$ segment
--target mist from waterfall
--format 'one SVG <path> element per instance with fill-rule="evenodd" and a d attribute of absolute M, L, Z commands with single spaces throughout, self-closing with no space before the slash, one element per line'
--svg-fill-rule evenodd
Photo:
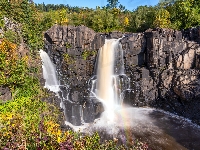
<path fill-rule="evenodd" d="M 64 110 L 65 116 L 68 116 L 65 123 L 71 127 L 76 131 L 80 131 L 87 134 L 91 134 L 97 131 L 104 140 L 107 140 L 115 138 L 120 141 L 121 141 L 125 146 L 130 139 L 141 139 L 145 141 L 154 149 L 198 149 L 200 145 L 198 141 L 200 141 L 200 127 L 191 123 L 191 121 L 181 117 L 160 110 L 156 110 L 152 108 L 147 108 L 125 107 L 122 105 L 124 97 L 123 92 L 130 88 L 130 79 L 125 74 L 124 68 L 123 51 L 119 39 L 112 39 L 110 40 L 106 40 L 104 46 L 99 50 L 97 60 L 95 66 L 96 73 L 94 75 L 90 80 L 91 85 L 90 92 L 91 101 L 96 98 L 103 104 L 104 108 L 100 118 L 96 119 L 91 123 L 80 124 L 75 122 L 81 119 L 82 109 L 83 106 L 71 103 L 68 102 L 68 98 L 66 99 L 62 96 L 60 97 L 61 101 L 61 106 Z M 43 77 L 46 81 L 44 86 L 58 95 L 58 92 L 62 90 L 56 75 L 56 70 L 54 65 L 46 52 L 40 49 L 40 54 L 43 64 L 42 66 L 43 70 Z M 92 109 L 88 109 L 88 114 L 92 114 Z M 62 103 L 64 98 L 65 105 Z"/>
<path fill-rule="evenodd" d="M 85 123 L 80 126 L 76 124 L 77 120 L 81 119 L 82 109 L 80 105 L 70 103 L 66 103 L 68 99 L 65 100 L 65 105 L 62 105 L 63 96 L 61 96 L 61 106 L 64 110 L 66 116 L 68 115 L 69 119 L 66 118 L 66 124 L 73 128 L 74 130 L 83 132 L 87 134 L 91 134 L 98 131 L 101 137 L 106 138 L 104 140 L 116 138 L 125 145 L 126 145 L 130 138 L 135 139 L 141 139 L 148 142 L 149 145 L 154 149 L 198 149 L 200 145 L 198 141 L 200 140 L 200 127 L 193 124 L 187 119 L 159 110 L 156 110 L 152 108 L 147 108 L 125 107 L 122 105 L 124 96 L 123 95 L 124 91 L 130 88 L 130 79 L 125 74 L 124 68 L 123 51 L 119 39 L 112 39 L 110 40 L 106 40 L 104 46 L 99 51 L 95 68 L 96 72 L 89 82 L 91 82 L 90 97 L 98 99 L 104 104 L 104 111 L 99 119 L 95 119 L 93 123 Z M 57 79 L 55 66 L 51 61 L 47 53 L 41 50 L 40 51 L 40 56 L 42 59 L 43 76 L 46 81 L 44 86 L 58 95 L 58 91 L 63 91 L 59 87 L 59 82 Z M 64 108 L 68 105 L 67 109 Z M 92 113 L 90 110 L 88 113 Z"/>

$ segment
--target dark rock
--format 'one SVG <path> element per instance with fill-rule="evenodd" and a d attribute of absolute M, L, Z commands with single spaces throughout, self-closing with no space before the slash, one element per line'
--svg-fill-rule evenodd
<path fill-rule="evenodd" d="M 118 31 L 113 31 L 112 33 L 111 31 L 107 37 L 108 38 L 113 39 L 117 39 L 122 37 L 123 35 L 123 33 Z"/>
<path fill-rule="evenodd" d="M 6 102 L 7 101 L 12 99 L 12 95 L 10 89 L 9 88 L 4 86 L 0 86 L 0 99 Z"/>
<path fill-rule="evenodd" d="M 79 120 L 82 114 L 78 111 L 83 111 L 84 120 L 87 122 L 91 122 L 103 111 L 102 104 L 94 99 L 89 99 L 90 96 L 88 91 L 91 87 L 89 81 L 93 75 L 96 75 L 95 64 L 99 48 L 103 46 L 105 42 L 105 38 L 121 38 L 120 42 L 124 51 L 125 72 L 130 82 L 130 88 L 124 92 L 124 103 L 133 106 L 151 106 L 160 108 L 191 119 L 196 123 L 200 123 L 200 117 L 197 115 L 200 108 L 200 105 L 197 105 L 200 100 L 200 77 L 199 73 L 200 65 L 200 31 L 199 27 L 181 31 L 178 31 L 170 29 L 163 29 L 159 28 L 153 29 L 149 29 L 143 33 L 130 33 L 124 34 L 120 32 L 113 32 L 108 34 L 100 33 L 96 33 L 92 30 L 86 27 L 82 26 L 75 27 L 71 26 L 60 26 L 56 25 L 49 29 L 45 34 L 45 51 L 47 51 L 56 66 L 59 78 L 62 82 L 62 86 L 67 88 L 63 88 L 62 96 L 66 99 L 69 95 L 70 102 L 65 101 L 66 105 L 66 112 L 69 120 L 78 126 L 81 122 L 74 121 L 78 118 Z M 74 111 L 75 108 L 77 112 Z"/>

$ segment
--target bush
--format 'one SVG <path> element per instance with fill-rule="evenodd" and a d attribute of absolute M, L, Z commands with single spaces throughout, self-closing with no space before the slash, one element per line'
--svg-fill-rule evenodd
<path fill-rule="evenodd" d="M 65 150 L 72 149 L 76 150 L 85 149 L 85 150 L 100 149 L 98 150 L 105 149 L 111 150 L 114 149 L 119 150 L 132 149 L 136 149 L 147 150 L 148 146 L 144 143 L 137 141 L 139 140 L 133 141 L 127 146 L 119 145 L 117 139 L 106 141 L 103 143 L 100 142 L 100 137 L 97 132 L 92 135 L 83 135 L 79 132 L 67 131 L 62 131 L 59 124 L 56 123 L 56 113 L 51 111 L 50 107 L 46 104 L 38 100 L 34 100 L 29 98 L 21 98 L 5 103 L 6 104 L 1 103 L 0 106 L 0 149 L 29 149 L 33 150 L 44 149 L 53 149 L 51 150 L 58 149 Z M 41 116 L 41 112 L 43 112 L 43 117 Z"/>
<path fill-rule="evenodd" d="M 28 69 L 27 66 L 28 56 L 27 56 L 20 58 L 18 55 L 17 49 L 17 45 L 12 43 L 5 39 L 4 39 L 0 45 L 0 85 L 5 85 L 11 88 L 15 88 L 14 87 L 23 85 L 25 82 L 24 80 L 27 76 Z"/>
<path fill-rule="evenodd" d="M 57 120 L 58 114 L 58 112 L 55 107 L 52 112 L 52 107 L 51 105 L 41 101 L 38 99 L 33 99 L 29 97 L 21 97 L 5 103 L 0 103 L 0 147 L 6 147 L 12 149 L 19 148 L 22 146 L 28 146 L 32 145 L 32 141 L 36 141 L 36 135 L 40 136 L 41 132 L 39 128 L 42 119 L 46 123 L 52 121 L 55 125 Z"/>
<path fill-rule="evenodd" d="M 154 21 L 154 23 L 153 23 L 155 27 L 166 28 L 170 28 L 171 27 L 170 16 L 169 12 L 167 10 L 163 9 L 159 9 L 157 13 L 156 18 Z"/>

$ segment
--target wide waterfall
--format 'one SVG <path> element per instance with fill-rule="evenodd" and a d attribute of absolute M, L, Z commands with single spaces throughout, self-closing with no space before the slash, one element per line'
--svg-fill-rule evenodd
<path fill-rule="evenodd" d="M 106 104 L 111 103 L 108 105 L 112 105 L 114 102 L 113 103 L 114 98 L 113 83 L 113 77 L 112 79 L 114 72 L 114 68 L 113 70 L 114 64 L 114 54 L 115 46 L 116 46 L 114 42 L 116 41 L 114 40 L 106 40 L 105 43 L 105 45 L 100 49 L 98 62 L 98 66 L 97 83 L 97 93 L 96 93 L 98 98 L 101 99 Z"/>
<path fill-rule="evenodd" d="M 123 52 L 122 47 L 119 41 L 121 39 L 112 39 L 108 40 L 105 40 L 105 43 L 103 47 L 99 50 L 96 71 L 97 69 L 97 77 L 96 82 L 94 82 L 96 85 L 96 89 L 97 90 L 93 91 L 96 95 L 97 98 L 103 103 L 105 111 L 110 121 L 114 118 L 114 111 L 122 104 L 123 100 L 123 94 L 124 90 L 128 89 L 129 87 L 128 77 L 124 74 L 124 67 Z"/>

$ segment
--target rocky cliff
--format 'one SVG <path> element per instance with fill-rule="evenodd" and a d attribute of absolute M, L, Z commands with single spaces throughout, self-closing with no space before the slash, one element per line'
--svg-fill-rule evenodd
<path fill-rule="evenodd" d="M 83 113 L 88 114 L 84 120 L 90 122 L 102 112 L 102 108 L 100 103 L 97 100 L 89 98 L 90 80 L 95 73 L 95 63 L 99 48 L 103 46 L 106 38 L 121 38 L 121 42 L 124 52 L 124 58 L 126 74 L 130 79 L 130 89 L 124 92 L 124 103 L 134 106 L 148 106 L 160 108 L 188 118 L 196 123 L 200 124 L 200 117 L 198 113 L 200 109 L 200 47 L 198 43 L 200 43 L 200 29 L 198 28 L 189 29 L 184 31 L 177 31 L 169 29 L 150 29 L 142 33 L 127 33 L 123 34 L 119 32 L 113 32 L 108 34 L 100 33 L 96 33 L 92 30 L 84 26 L 72 27 L 74 26 L 60 26 L 56 25 L 45 32 L 45 49 L 56 66 L 57 72 L 60 82 L 62 91 L 60 94 L 63 98 L 66 105 L 66 113 L 68 114 L 81 113 L 78 111 L 73 111 L 83 107 Z M 76 122 L 77 119 L 69 116 L 80 116 L 80 114 L 77 115 L 67 115 L 70 117 L 67 119 L 76 124 L 80 124 L 80 122 Z"/>

